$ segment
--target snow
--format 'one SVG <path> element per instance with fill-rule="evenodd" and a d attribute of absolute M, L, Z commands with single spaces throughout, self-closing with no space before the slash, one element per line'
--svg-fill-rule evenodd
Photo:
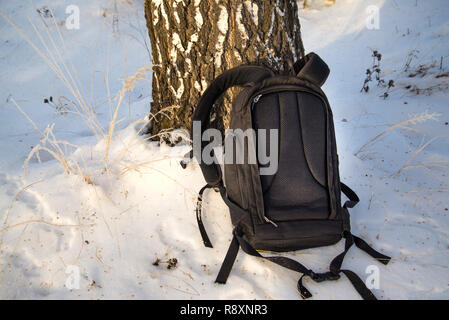
<path fill-rule="evenodd" d="M 248 36 L 247 36 L 245 27 L 242 21 L 242 4 L 238 4 L 237 6 L 236 13 L 236 22 L 239 32 L 242 36 L 242 41 L 245 41 L 245 45 L 248 39 Z"/>
<path fill-rule="evenodd" d="M 200 30 L 203 24 L 203 19 L 202 15 L 198 6 L 199 0 L 196 0 L 195 3 L 195 19 L 197 26 L 198 30 Z"/>
<path fill-rule="evenodd" d="M 257 4 L 249 1 L 245 1 L 244 4 L 245 5 L 253 20 L 254 25 L 258 25 L 259 23 L 258 19 L 259 13 L 259 9 Z"/>
<path fill-rule="evenodd" d="M 209 249 L 202 245 L 193 210 L 198 191 L 204 183 L 199 167 L 192 162 L 184 171 L 178 162 L 188 149 L 186 145 L 171 147 L 147 141 L 137 132 L 145 124 L 138 121 L 146 116 L 151 98 L 151 71 L 141 75 L 147 78 L 134 82 L 134 90 L 126 93 L 120 108 L 106 164 L 107 133 L 124 79 L 151 62 L 146 45 L 148 40 L 143 13 L 143 1 L 117 1 L 117 10 L 107 1 L 77 1 L 80 8 L 80 30 L 64 29 L 66 1 L 53 1 L 51 8 L 59 27 L 55 26 L 52 18 L 40 17 L 35 10 L 45 5 L 45 1 L 33 1 L 34 5 L 18 2 L 2 2 L 0 11 L 25 32 L 39 49 L 46 52 L 27 19 L 38 27 L 52 53 L 56 54 L 46 32 L 45 22 L 63 59 L 57 59 L 62 70 L 64 61 L 86 102 L 95 112 L 95 118 L 106 135 L 98 140 L 83 120 L 73 112 L 73 106 L 67 101 L 76 101 L 72 94 L 35 51 L 4 19 L 0 18 L 1 67 L 0 118 L 0 299 L 109 299 L 299 299 L 296 287 L 298 274 L 240 252 L 226 286 L 213 283 L 231 239 L 231 225 L 228 210 L 216 192 L 205 192 L 204 221 L 215 248 Z M 447 2 L 443 0 L 427 1 L 337 0 L 333 6 L 323 6 L 320 1 L 309 1 L 312 7 L 299 11 L 305 50 L 317 52 L 330 66 L 331 74 L 324 87 L 333 109 L 338 145 L 342 180 L 358 192 L 362 202 L 351 211 L 353 233 L 394 258 L 388 266 L 380 265 L 355 247 L 348 254 L 343 265 L 366 279 L 372 264 L 380 271 L 380 288 L 372 290 L 381 299 L 448 299 L 449 262 L 447 181 L 449 116 L 447 76 L 441 76 L 449 71 Z M 40 153 L 40 163 L 34 156 L 29 162 L 26 177 L 22 168 L 31 148 L 43 143 L 41 135 L 19 110 L 14 100 L 42 131 L 54 122 L 54 139 L 74 144 L 60 147 L 75 169 L 71 174 L 64 173 L 61 163 L 45 152 Z M 304 282 L 316 299 L 358 299 L 358 295 L 345 277 L 335 282 L 315 283 L 309 279 Z M 331 247 L 286 253 L 316 271 L 325 271 L 331 259 L 343 250 L 343 242 Z M 372 49 L 381 52 L 381 77 L 395 82 L 387 98 L 381 97 L 386 90 L 372 81 L 368 93 L 361 92 L 366 70 L 372 66 Z M 366 28 L 368 4 L 379 7 L 380 28 L 372 30 Z M 80 272 L 79 288 L 68 289 L 73 270 Z M 177 266 L 168 270 L 168 260 L 177 258 Z M 55 105 L 42 103 L 52 95 Z M 57 34 L 57 27 L 61 33 L 67 50 Z"/>
<path fill-rule="evenodd" d="M 216 25 L 218 29 L 219 33 L 218 35 L 216 45 L 215 43 L 216 52 L 214 55 L 214 65 L 219 69 L 222 63 L 223 47 L 223 46 L 226 36 L 228 29 L 228 13 L 226 9 L 223 5 L 220 5 L 220 14 Z"/>

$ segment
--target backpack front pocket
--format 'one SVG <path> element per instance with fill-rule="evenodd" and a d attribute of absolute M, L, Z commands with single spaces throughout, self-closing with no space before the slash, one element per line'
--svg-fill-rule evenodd
<path fill-rule="evenodd" d="M 321 99 L 307 92 L 288 91 L 264 94 L 253 108 L 253 121 L 255 129 L 278 129 L 279 140 L 267 142 L 266 150 L 270 150 L 267 143 L 278 143 L 278 171 L 272 175 L 260 175 L 266 214 L 270 220 L 277 221 L 305 220 L 316 219 L 327 219 L 330 213 L 328 184 L 327 177 L 327 117 L 326 108 Z"/>

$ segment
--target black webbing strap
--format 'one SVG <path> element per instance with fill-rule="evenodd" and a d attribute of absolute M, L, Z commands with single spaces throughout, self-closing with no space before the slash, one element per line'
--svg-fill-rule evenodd
<path fill-rule="evenodd" d="M 237 226 L 233 231 L 233 236 L 232 240 L 217 277 L 215 282 L 222 284 L 225 284 L 233 266 L 239 250 L 240 246 L 239 241 L 236 235 L 237 233 Z M 250 213 L 243 209 L 228 198 L 226 193 L 226 189 L 221 182 L 218 187 L 222 198 L 229 208 L 237 212 L 240 212 L 241 219 L 235 223 L 238 225 L 245 219 L 250 219 Z"/>
<path fill-rule="evenodd" d="M 363 281 L 355 273 L 351 271 L 346 269 L 342 269 L 341 272 L 344 273 L 361 297 L 365 300 L 377 300 L 377 299 L 372 292 L 368 289 Z"/>
<path fill-rule="evenodd" d="M 360 295 L 364 300 L 376 300 L 374 294 L 368 289 L 363 281 L 353 271 L 341 268 L 345 256 L 353 244 L 380 262 L 386 265 L 390 261 L 390 257 L 382 254 L 373 249 L 362 239 L 353 235 L 348 231 L 344 232 L 343 236 L 345 239 L 345 247 L 344 251 L 334 258 L 331 263 L 329 268 L 330 272 L 320 273 L 316 273 L 306 267 L 300 263 L 290 258 L 278 256 L 272 257 L 264 257 L 245 240 L 236 227 L 233 232 L 233 238 L 215 282 L 223 284 L 226 283 L 238 253 L 240 246 L 247 254 L 268 260 L 289 269 L 303 274 L 298 281 L 297 288 L 302 298 L 305 299 L 312 297 L 310 291 L 303 285 L 302 280 L 306 275 L 316 282 L 339 280 L 341 273 L 345 274 L 348 279 Z M 341 190 L 349 199 L 344 205 L 344 210 L 354 207 L 359 201 L 357 194 L 345 184 L 341 183 Z M 227 204 L 237 206 L 230 201 L 226 196 L 224 186 L 219 189 L 223 198 Z"/>
<path fill-rule="evenodd" d="M 391 258 L 391 257 L 382 254 L 375 250 L 370 246 L 362 239 L 353 235 L 354 242 L 357 247 L 371 256 L 383 264 L 386 265 L 390 262 Z"/>
<path fill-rule="evenodd" d="M 250 219 L 251 214 L 250 213 L 250 212 L 242 208 L 237 204 L 232 201 L 232 200 L 228 198 L 226 191 L 226 189 L 223 185 L 223 183 L 221 183 L 217 185 L 221 196 L 226 205 L 231 209 L 236 212 L 239 212 L 241 219 L 236 222 L 235 221 L 235 225 L 238 225 L 240 221 L 244 220 L 245 219 Z"/>
<path fill-rule="evenodd" d="M 250 219 L 250 213 L 242 208 L 227 197 L 226 189 L 221 181 L 218 185 L 211 185 L 207 184 L 201 188 L 198 195 L 197 202 L 195 209 L 196 216 L 198 225 L 203 242 L 206 247 L 213 248 L 212 244 L 208 236 L 202 221 L 202 200 L 203 194 L 206 189 L 214 188 L 218 188 L 218 189 L 223 200 L 229 208 L 235 211 L 240 212 L 241 220 L 236 222 L 236 226 L 241 221 L 245 219 Z"/>
<path fill-rule="evenodd" d="M 198 225 L 203 242 L 205 246 L 211 248 L 213 247 L 211 242 L 208 236 L 203 223 L 202 220 L 202 199 L 204 191 L 209 188 L 213 187 L 208 184 L 206 184 L 199 192 L 197 200 L 197 204 L 195 210 Z"/>
<path fill-rule="evenodd" d="M 236 236 L 233 236 L 231 243 L 222 264 L 216 279 L 215 281 L 216 283 L 225 284 L 233 266 L 239 250 L 240 245 Z"/>
<path fill-rule="evenodd" d="M 317 283 L 325 281 L 334 281 L 340 279 L 340 273 L 345 274 L 356 290 L 364 300 L 376 300 L 376 298 L 372 292 L 368 289 L 363 281 L 352 271 L 345 269 L 341 269 L 342 262 L 346 254 L 354 242 L 354 237 L 349 232 L 345 236 L 345 251 L 332 260 L 330 267 L 330 272 L 316 273 L 306 267 L 300 263 L 292 259 L 285 257 L 264 257 L 258 252 L 242 237 L 235 233 L 233 241 L 224 262 L 216 281 L 220 283 L 225 283 L 238 251 L 239 244 L 247 254 L 266 259 L 279 265 L 297 272 L 303 273 L 297 284 L 297 288 L 302 298 L 305 299 L 312 297 L 312 295 L 308 289 L 303 285 L 302 281 L 305 276 L 308 276 Z M 377 255 L 381 255 L 374 250 L 371 249 Z"/>
<path fill-rule="evenodd" d="M 245 240 L 242 236 L 237 233 L 237 229 L 234 229 L 233 238 L 215 282 L 225 284 L 232 268 L 240 247 L 241 247 L 245 253 L 268 260 L 281 266 L 303 274 L 298 281 L 297 288 L 302 298 L 305 299 L 312 297 L 311 293 L 302 283 L 304 276 L 308 276 L 316 282 L 339 280 L 341 273 L 345 274 L 348 279 L 360 295 L 365 300 L 376 300 L 374 294 L 367 288 L 365 284 L 355 273 L 350 270 L 345 269 L 341 269 L 342 262 L 346 254 L 354 242 L 354 238 L 360 239 L 349 233 L 345 234 L 345 250 L 331 261 L 329 272 L 321 273 L 316 273 L 306 267 L 300 263 L 290 258 L 280 256 L 264 257 Z M 388 257 L 382 255 L 371 248 L 374 253 L 373 257 L 379 255 L 388 259 Z M 389 260 L 378 260 L 383 263 Z"/>
<path fill-rule="evenodd" d="M 349 233 L 351 240 L 351 245 L 354 244 L 360 249 L 379 261 L 386 266 L 391 259 L 391 258 L 378 252 L 371 247 L 362 239 Z M 347 196 L 349 200 L 345 202 L 343 206 L 343 210 L 347 210 L 348 208 L 352 208 L 359 202 L 359 198 L 355 192 L 344 183 L 340 182 L 341 187 L 341 191 Z M 341 267 L 341 262 L 339 266 Z M 341 260 L 343 261 L 343 257 Z"/>
<path fill-rule="evenodd" d="M 263 256 L 246 241 L 242 236 L 237 233 L 237 229 L 234 229 L 234 236 L 219 272 L 215 282 L 222 284 L 225 284 L 232 268 L 239 250 L 241 246 L 244 252 L 253 256 L 265 259 L 286 268 L 303 274 L 298 281 L 297 288 L 302 298 L 305 299 L 312 297 L 312 295 L 308 289 L 302 283 L 304 276 L 308 276 L 316 282 L 333 281 L 340 279 L 340 272 L 343 272 L 348 278 L 356 290 L 364 300 L 374 300 L 376 299 L 372 292 L 368 289 L 362 280 L 352 271 L 344 269 L 340 269 L 343 258 L 353 243 L 352 237 L 348 237 L 345 246 L 345 251 L 338 256 L 332 261 L 330 271 L 323 273 L 316 273 L 295 260 L 286 257 L 278 256 L 273 256 L 267 257 Z"/>
<path fill-rule="evenodd" d="M 345 239 L 345 248 L 343 252 L 333 259 L 330 265 L 330 272 L 333 274 L 338 274 L 342 272 L 346 275 L 356 290 L 364 300 L 376 300 L 376 298 L 372 292 L 368 289 L 363 281 L 352 271 L 345 269 L 341 269 L 342 264 L 345 256 L 354 243 L 358 248 L 367 253 L 374 258 L 385 265 L 391 260 L 391 258 L 378 252 L 368 245 L 365 241 L 358 237 L 351 234 L 350 232 L 346 231 L 343 235 Z M 355 192 L 345 184 L 341 182 L 341 190 L 349 199 L 343 206 L 343 210 L 348 210 L 348 208 L 352 208 L 359 202 L 359 198 Z"/>
<path fill-rule="evenodd" d="M 222 284 L 225 284 L 232 268 L 239 250 L 240 246 L 244 252 L 253 256 L 265 259 L 291 270 L 310 276 L 311 278 L 315 280 L 326 275 L 323 274 L 315 274 L 314 272 L 295 260 L 286 257 L 278 256 L 273 256 L 267 257 L 263 256 L 246 241 L 239 233 L 238 228 L 235 228 L 233 232 L 233 239 L 223 262 L 215 282 Z M 312 296 L 310 292 L 302 283 L 302 276 L 298 283 L 298 290 L 303 298 L 308 298 Z"/>
<path fill-rule="evenodd" d="M 353 272 L 349 270 L 345 269 L 341 269 L 344 258 L 346 254 L 354 243 L 354 236 L 349 232 L 344 232 L 345 244 L 345 248 L 343 252 L 333 259 L 330 265 L 330 273 L 335 274 L 339 274 L 342 272 L 345 274 L 353 286 L 360 295 L 364 300 L 377 300 L 373 293 L 368 289 L 363 281 Z"/>
<path fill-rule="evenodd" d="M 347 208 L 353 208 L 360 200 L 356 193 L 350 188 L 345 184 L 342 182 L 340 182 L 341 190 L 348 198 L 349 200 L 345 202 L 344 206 L 342 207 Z"/>

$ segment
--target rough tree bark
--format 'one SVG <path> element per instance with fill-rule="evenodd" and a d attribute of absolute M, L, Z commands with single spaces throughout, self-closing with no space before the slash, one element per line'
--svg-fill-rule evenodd
<path fill-rule="evenodd" d="M 285 63 L 289 58 L 294 62 L 304 56 L 304 51 L 300 31 L 297 2 L 293 0 L 177 0 L 145 0 L 145 15 L 151 43 L 153 71 L 151 114 L 155 115 L 149 133 L 156 134 L 164 130 L 179 128 L 189 129 L 193 111 L 202 93 L 213 79 L 224 71 L 241 64 L 262 64 L 281 71 L 288 67 Z M 222 130 L 228 126 L 229 120 L 230 99 L 238 93 L 238 88 L 228 92 L 221 101 L 214 106 L 214 114 L 211 118 L 211 126 Z"/>

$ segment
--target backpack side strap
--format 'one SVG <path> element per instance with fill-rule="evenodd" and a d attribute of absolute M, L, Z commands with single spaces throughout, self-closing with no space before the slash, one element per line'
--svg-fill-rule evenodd
<path fill-rule="evenodd" d="M 243 65 L 229 70 L 217 77 L 203 93 L 193 115 L 190 135 L 194 141 L 201 141 L 201 146 L 193 147 L 194 155 L 198 161 L 203 174 L 207 183 L 212 186 L 215 186 L 219 184 L 222 178 L 220 166 L 214 163 L 210 164 L 206 164 L 201 161 L 201 155 L 206 143 L 203 143 L 201 139 L 203 133 L 209 126 L 210 113 L 215 102 L 226 90 L 234 86 L 241 86 L 258 82 L 266 78 L 273 76 L 275 74 L 269 69 L 261 66 Z M 193 137 L 194 131 L 193 129 L 195 121 L 200 121 L 201 125 L 200 137 Z"/>
<path fill-rule="evenodd" d="M 201 188 L 198 195 L 197 202 L 195 209 L 196 216 L 199 229 L 203 242 L 206 247 L 213 248 L 213 246 L 208 236 L 203 223 L 202 218 L 202 208 L 203 194 L 206 189 L 212 188 L 213 187 L 208 184 L 207 184 Z"/>
<path fill-rule="evenodd" d="M 361 249 L 380 261 L 384 264 L 388 263 L 390 258 L 379 253 L 367 245 L 369 250 L 359 246 L 357 242 L 361 241 L 366 244 L 364 241 L 348 232 L 344 233 L 345 243 L 345 250 L 331 261 L 330 267 L 328 272 L 320 273 L 316 273 L 295 260 L 281 256 L 275 256 L 267 257 L 263 256 L 244 239 L 243 235 L 239 233 L 237 226 L 233 232 L 233 238 L 215 282 L 221 284 L 225 284 L 230 273 L 238 253 L 240 246 L 244 252 L 253 256 L 265 259 L 286 268 L 303 274 L 298 281 L 297 288 L 300 295 L 303 299 L 307 299 L 313 296 L 302 282 L 303 278 L 307 276 L 317 283 L 325 281 L 334 281 L 340 279 L 340 273 L 345 274 L 348 279 L 356 290 L 364 300 L 377 300 L 373 293 L 367 287 L 363 281 L 353 271 L 345 269 L 341 269 L 342 262 L 346 254 L 354 243 Z"/>
<path fill-rule="evenodd" d="M 321 87 L 327 79 L 330 72 L 328 65 L 315 53 L 311 52 L 311 53 L 307 54 L 304 58 L 298 61 L 294 65 L 294 69 L 296 73 L 297 77 L 305 79 L 310 81 Z"/>
<path fill-rule="evenodd" d="M 195 212 L 200 233 L 203 243 L 205 247 L 214 248 L 207 233 L 204 225 L 202 219 L 202 205 L 204 190 L 212 188 L 219 192 L 223 200 L 227 206 L 233 210 L 241 213 L 241 219 L 237 223 L 237 224 L 245 219 L 247 219 L 250 217 L 250 213 L 229 199 L 226 193 L 226 189 L 221 182 L 215 186 L 210 186 L 212 185 L 207 184 L 201 188 L 198 195 L 197 202 L 195 209 Z M 238 246 L 237 249 L 238 252 Z"/>
<path fill-rule="evenodd" d="M 337 256 L 331 261 L 328 272 L 318 273 L 314 272 L 295 260 L 285 257 L 267 257 L 263 256 L 245 239 L 237 224 L 233 232 L 233 238 L 220 270 L 216 279 L 217 283 L 225 284 L 230 273 L 238 253 L 240 246 L 245 253 L 258 257 L 266 259 L 279 265 L 289 269 L 303 274 L 298 281 L 297 288 L 302 298 L 305 299 L 312 297 L 310 291 L 303 285 L 302 280 L 306 275 L 316 282 L 329 281 L 334 281 L 339 279 L 342 272 L 347 277 L 361 297 L 365 300 L 376 300 L 374 294 L 370 291 L 362 280 L 352 271 L 345 269 L 341 269 L 345 256 L 353 244 L 366 253 L 386 266 L 392 258 L 375 250 L 362 239 L 346 231 L 342 234 L 345 241 L 345 250 Z M 359 202 L 359 198 L 355 192 L 342 182 L 341 184 L 341 191 L 350 199 L 344 203 L 343 209 L 347 211 L 348 209 L 353 207 Z"/>

